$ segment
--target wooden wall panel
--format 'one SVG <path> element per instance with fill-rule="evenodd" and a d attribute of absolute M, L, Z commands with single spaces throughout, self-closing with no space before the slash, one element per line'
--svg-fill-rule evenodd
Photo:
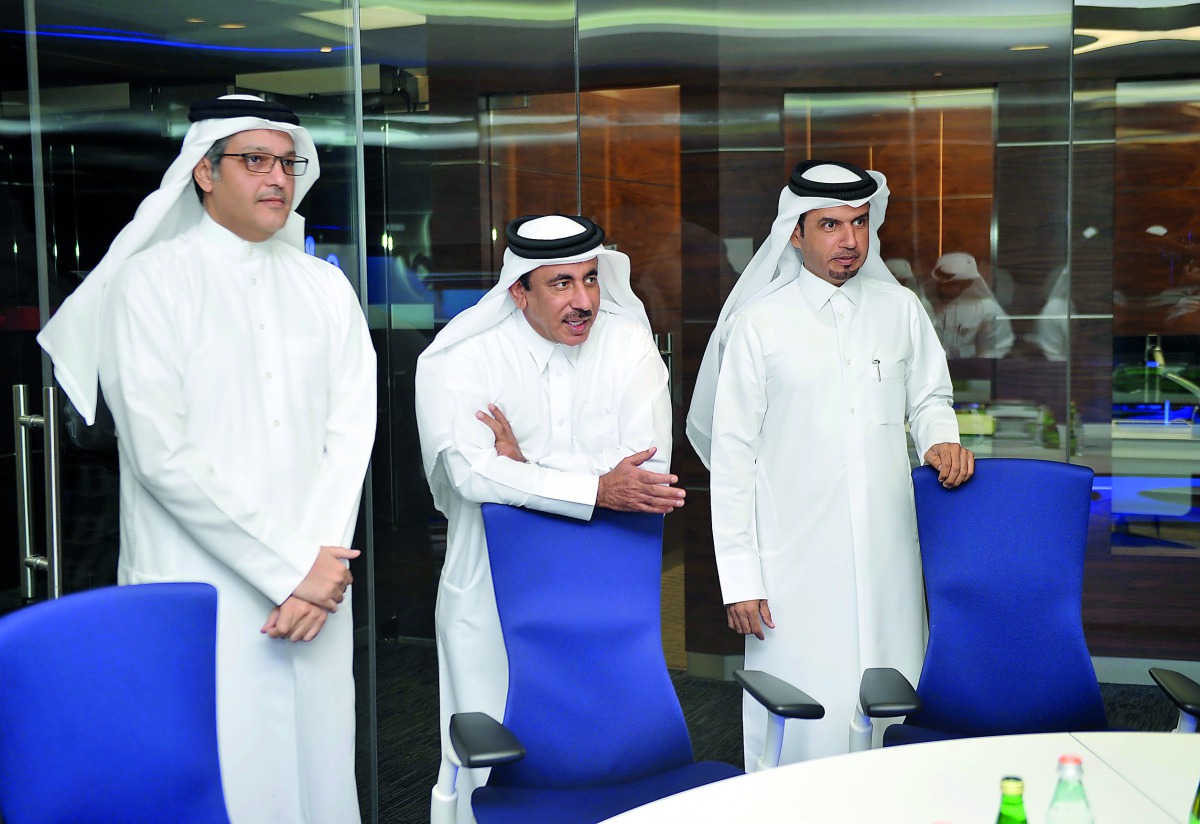
<path fill-rule="evenodd" d="M 786 85 L 835 88 L 847 77 L 796 70 L 789 80 L 768 72 L 722 77 L 714 39 L 712 54 L 697 55 L 697 67 L 669 76 L 624 67 L 620 76 L 593 69 L 583 83 L 678 83 L 678 149 L 657 117 L 663 105 L 608 92 L 585 92 L 583 150 L 585 207 L 609 227 L 613 239 L 634 258 L 635 281 L 678 257 L 678 288 L 665 297 L 645 295 L 657 323 L 679 330 L 676 369 L 675 468 L 690 491 L 689 504 L 671 523 L 685 545 L 687 650 L 719 654 L 739 653 L 742 641 L 725 628 L 712 553 L 707 501 L 707 474 L 686 443 L 682 425 L 700 358 L 722 301 L 737 278 L 725 253 L 725 241 L 749 238 L 757 248 L 774 218 L 776 197 L 792 165 L 809 151 L 880 168 L 887 174 L 894 194 L 882 240 L 882 255 L 904 257 L 924 276 L 941 251 L 969 250 L 987 275 L 1002 268 L 1013 281 L 1011 311 L 1031 318 L 1016 322 L 1018 332 L 1028 332 L 1071 248 L 1074 310 L 1102 317 L 1072 320 L 1072 363 L 1050 362 L 1022 344 L 1004 361 L 974 365 L 994 386 L 996 397 L 1023 397 L 1049 404 L 1064 417 L 1068 387 L 1091 423 L 1108 420 L 1114 330 L 1145 335 L 1147 322 L 1123 331 L 1121 306 L 1115 328 L 1103 316 L 1111 310 L 1113 285 L 1134 295 L 1148 293 L 1163 279 L 1163 251 L 1144 252 L 1144 215 L 1130 209 L 1152 200 L 1170 226 L 1197 226 L 1198 154 L 1176 140 L 1142 148 L 1126 145 L 1134 130 L 1170 124 L 1171 135 L 1187 132 L 1167 111 L 1146 110 L 1124 121 L 1119 143 L 1111 79 L 1080 82 L 1075 137 L 1082 142 L 1070 150 L 1065 105 L 1070 88 L 1065 78 L 1043 83 L 998 83 L 995 105 L 902 113 L 890 109 L 805 127 L 783 105 Z M 1111 555 L 1106 521 L 1100 518 L 1089 550 L 1085 597 L 1089 638 L 1096 654 L 1194 655 L 1196 603 L 1194 561 Z M 574 174 L 574 147 L 568 129 L 529 121 L 500 130 L 495 164 L 482 172 L 469 147 L 445 151 L 435 159 L 434 248 L 458 246 L 463 268 L 495 270 L 477 251 L 490 243 L 480 225 L 477 192 L 503 191 L 503 203 L 529 200 L 547 204 L 528 211 L 568 211 L 553 198 Z M 567 72 L 548 72 L 560 81 L 533 75 L 505 79 L 503 86 L 542 93 L 532 109 L 574 117 Z M 474 116 L 483 82 L 464 68 L 430 78 L 439 104 L 458 94 L 456 114 Z M 654 236 L 666 239 L 664 249 L 633 248 L 625 214 L 669 213 L 674 208 L 674 230 L 659 224 Z M 663 197 L 663 157 L 674 152 L 678 165 L 676 206 Z M 900 85 L 889 73 L 867 68 L 853 76 L 858 87 L 876 89 Z M 1068 162 L 1074 162 L 1075 201 L 1067 204 Z M 982 70 L 963 76 L 990 83 L 995 79 Z M 996 219 L 996 260 L 991 262 L 992 216 Z M 1073 208 L 1073 231 L 1068 235 L 1068 204 Z M 1084 226 L 1096 229 L 1091 238 L 1080 237 Z M 523 146 L 535 153 L 518 161 Z"/>
<path fill-rule="evenodd" d="M 1114 224 L 1113 286 L 1123 297 L 1114 308 L 1114 331 L 1120 335 L 1175 334 L 1200 334 L 1200 311 L 1184 317 L 1171 314 L 1172 305 L 1153 300 L 1164 291 L 1200 287 L 1200 267 L 1195 262 L 1200 245 L 1200 133 L 1200 125 L 1195 116 L 1194 84 L 1181 85 L 1179 99 L 1115 107 Z M 1159 235 L 1146 231 L 1158 226 Z"/>

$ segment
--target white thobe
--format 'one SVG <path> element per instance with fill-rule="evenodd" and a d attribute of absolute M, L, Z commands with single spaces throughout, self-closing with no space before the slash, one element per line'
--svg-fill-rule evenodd
<path fill-rule="evenodd" d="M 354 774 L 355 724 L 350 593 L 311 643 L 294 643 L 259 633 L 273 607 L 286 599 L 309 571 L 322 545 L 349 546 L 374 437 L 376 382 L 374 353 L 358 299 L 338 269 L 279 241 L 248 243 L 205 217 L 199 225 L 128 260 L 104 292 L 100 364 L 101 387 L 116 423 L 120 457 L 120 584 L 202 580 L 218 588 L 217 693 L 219 754 L 228 809 L 233 824 L 355 824 L 360 820 Z"/>
<path fill-rule="evenodd" d="M 933 324 L 947 356 L 951 358 L 985 358 L 1000 359 L 1006 356 L 1013 346 L 1014 340 L 1011 322 L 997 301 L 989 295 L 969 295 L 965 294 L 946 302 L 933 303 Z"/>
<path fill-rule="evenodd" d="M 1047 360 L 1059 362 L 1067 360 L 1069 349 L 1069 324 L 1068 317 L 1074 310 L 1067 298 L 1052 296 L 1043 307 L 1035 323 L 1035 331 L 1029 335 L 1029 340 L 1040 349 Z"/>
<path fill-rule="evenodd" d="M 481 711 L 502 720 L 507 696 L 507 659 L 495 603 L 480 506 L 484 502 L 503 503 L 588 520 L 595 504 L 599 478 L 626 457 L 653 446 L 659 451 L 642 468 L 667 473 L 671 448 L 671 409 L 666 368 L 649 332 L 635 321 L 600 311 L 586 342 L 576 348 L 550 342 L 536 333 L 517 309 L 505 321 L 448 349 L 440 362 L 453 403 L 453 445 L 441 452 L 432 484 L 440 484 L 448 525 L 447 549 L 436 605 L 442 747 L 447 752 L 449 718 L 456 712 Z M 477 411 L 487 412 L 489 402 L 498 406 L 510 423 L 527 464 L 497 456 L 493 432 L 474 416 Z M 458 779 L 458 821 L 471 822 L 467 802 L 473 789 L 486 781 L 487 770 L 461 770 Z"/>
<path fill-rule="evenodd" d="M 856 704 L 860 674 L 867 667 L 894 666 L 915 682 L 924 653 L 925 611 L 905 425 L 908 418 L 919 455 L 936 443 L 959 440 L 945 355 L 916 296 L 902 286 L 855 278 L 838 288 L 805 271 L 797 280 L 737 314 L 728 336 L 717 387 L 713 429 L 711 490 L 714 543 L 724 603 L 767 598 L 776 629 L 765 629 L 766 640 L 746 636 L 746 668 L 764 670 L 795 684 L 827 707 L 824 720 L 788 722 L 782 758 L 786 762 L 847 752 L 849 724 Z M 745 700 L 743 714 L 747 769 L 752 769 L 762 749 L 767 716 L 757 702 Z"/>

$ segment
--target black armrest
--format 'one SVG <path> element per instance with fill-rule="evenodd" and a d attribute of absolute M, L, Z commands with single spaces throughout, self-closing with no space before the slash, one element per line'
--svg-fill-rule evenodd
<path fill-rule="evenodd" d="M 865 715 L 872 718 L 887 718 L 905 716 L 920 710 L 921 702 L 911 684 L 899 671 L 892 668 L 870 668 L 864 671 L 860 683 L 860 706 Z"/>
<path fill-rule="evenodd" d="M 484 713 L 472 712 L 452 714 L 449 730 L 450 741 L 463 766 L 471 768 L 489 767 L 516 761 L 524 757 L 525 750 L 516 737 L 499 722 Z"/>
<path fill-rule="evenodd" d="M 1150 668 L 1149 673 L 1158 686 L 1163 690 L 1178 709 L 1192 716 L 1200 716 L 1200 685 L 1190 678 L 1178 672 L 1161 668 Z"/>
<path fill-rule="evenodd" d="M 735 670 L 734 676 L 744 689 L 770 712 L 781 717 L 813 720 L 823 718 L 825 714 L 824 707 L 801 690 L 776 677 L 761 671 Z"/>

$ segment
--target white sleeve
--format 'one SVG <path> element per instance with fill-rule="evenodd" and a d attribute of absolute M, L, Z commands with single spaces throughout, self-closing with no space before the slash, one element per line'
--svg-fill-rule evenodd
<path fill-rule="evenodd" d="M 939 443 L 959 443 L 959 431 L 953 407 L 953 392 L 945 353 L 925 312 L 921 310 L 914 298 L 910 322 L 913 344 L 913 357 L 905 376 L 906 414 L 917 454 L 923 462 L 929 448 Z"/>
<path fill-rule="evenodd" d="M 156 500 L 197 543 L 277 605 L 287 598 L 306 576 L 316 558 L 320 546 L 301 540 L 293 525 L 275 518 L 271 512 L 237 494 L 203 450 L 185 433 L 188 414 L 178 370 L 184 359 L 174 327 L 174 313 L 160 290 L 133 289 L 130 278 L 118 277 L 106 290 L 101 322 L 100 384 L 117 426 L 120 449 L 127 467 Z"/>
<path fill-rule="evenodd" d="M 761 430 L 767 407 L 767 379 L 761 341 L 753 325 L 739 314 L 732 319 L 716 385 L 712 435 L 711 466 L 711 507 L 714 548 L 724 603 L 729 604 L 743 601 L 766 598 L 755 529 L 755 486 L 757 457 L 761 444 Z"/>
<path fill-rule="evenodd" d="M 363 482 L 373 447 L 376 428 L 376 358 L 368 328 L 356 296 L 347 282 L 339 285 L 341 304 L 339 308 L 339 345 L 331 350 L 329 372 L 333 377 L 329 392 L 330 406 L 328 412 L 323 452 L 315 482 L 306 499 L 300 533 L 318 546 L 349 546 L 357 519 Z"/>
<path fill-rule="evenodd" d="M 513 505 L 585 520 L 591 519 L 598 489 L 599 476 L 589 472 L 568 471 L 516 461 L 496 455 L 493 431 L 475 417 L 476 410 L 485 410 L 493 400 L 489 395 L 486 368 L 481 359 L 472 358 L 466 348 L 460 346 L 446 353 L 439 366 L 445 370 L 443 385 L 452 398 L 446 405 L 453 417 L 451 424 L 452 443 L 440 452 L 437 469 L 463 499 L 476 503 L 492 502 Z"/>

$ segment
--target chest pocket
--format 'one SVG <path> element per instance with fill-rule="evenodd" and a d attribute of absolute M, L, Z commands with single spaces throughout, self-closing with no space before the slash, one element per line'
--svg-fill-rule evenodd
<path fill-rule="evenodd" d="M 577 447 L 583 452 L 593 454 L 601 452 L 610 447 L 619 444 L 619 424 L 617 415 L 604 409 L 604 407 L 587 410 L 575 422 L 572 428 L 573 439 Z"/>
<path fill-rule="evenodd" d="M 881 362 L 871 364 L 868 379 L 868 399 L 871 418 L 875 423 L 883 425 L 903 425 L 906 405 L 904 377 L 906 366 L 903 362 Z"/>

